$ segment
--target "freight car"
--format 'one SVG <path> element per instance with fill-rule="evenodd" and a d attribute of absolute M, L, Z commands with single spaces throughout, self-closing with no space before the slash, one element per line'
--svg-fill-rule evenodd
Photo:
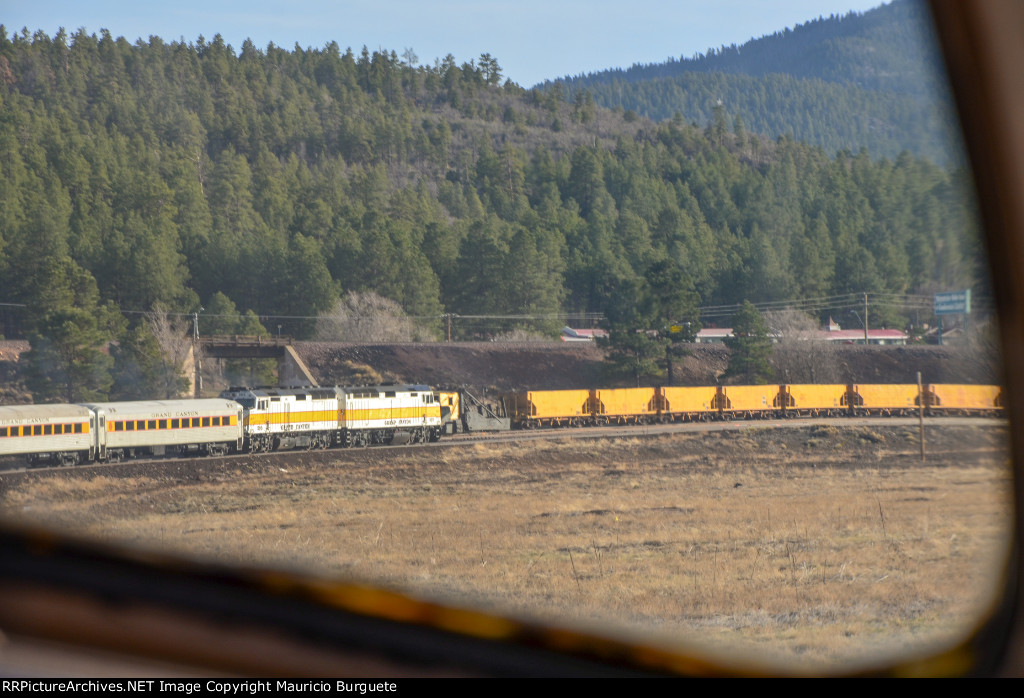
<path fill-rule="evenodd" d="M 712 405 L 713 409 L 717 411 L 720 417 L 726 419 L 751 419 L 771 417 L 776 415 L 778 411 L 777 406 L 781 386 L 769 385 L 738 385 L 734 386 L 721 386 Z"/>
<path fill-rule="evenodd" d="M 855 384 L 849 387 L 847 403 L 853 414 L 891 416 L 911 415 L 920 407 L 918 386 L 914 384 L 877 385 L 869 384 Z"/>
<path fill-rule="evenodd" d="M 600 424 L 835 416 L 905 416 L 917 414 L 922 403 L 928 416 L 957 415 L 993 416 L 1002 413 L 1002 395 L 999 386 L 932 384 L 922 387 L 909 384 L 881 385 L 876 384 L 792 385 L 779 385 L 641 388 L 621 390 L 590 390 L 532 391 L 506 394 L 502 397 L 508 406 L 513 428 Z"/>
<path fill-rule="evenodd" d="M 992 414 L 1003 409 L 1003 400 L 1001 388 L 997 386 L 952 384 L 935 384 L 927 386 L 925 393 L 926 404 L 929 410 L 945 414 L 978 415 Z"/>
<path fill-rule="evenodd" d="M 664 421 L 702 421 L 711 418 L 714 414 L 718 392 L 715 386 L 709 387 L 665 387 L 656 389 L 659 418 Z"/>
<path fill-rule="evenodd" d="M 820 385 L 798 384 L 780 386 L 778 396 L 773 405 L 787 416 L 805 417 L 836 416 L 848 413 L 850 409 L 849 398 L 849 386 L 841 384 L 828 384 Z"/>
<path fill-rule="evenodd" d="M 651 416 L 657 414 L 658 406 L 658 401 L 648 388 L 627 388 L 625 389 L 600 389 L 591 391 L 586 405 L 589 413 L 593 415 L 593 419 L 600 424 L 622 424 L 641 423 L 649 420 Z"/>
<path fill-rule="evenodd" d="M 511 418 L 512 428 L 531 428 L 539 426 L 574 426 L 589 423 L 593 417 L 592 408 L 594 404 L 593 391 L 583 390 L 560 390 L 556 391 L 530 391 L 505 394 L 502 399 Z"/>

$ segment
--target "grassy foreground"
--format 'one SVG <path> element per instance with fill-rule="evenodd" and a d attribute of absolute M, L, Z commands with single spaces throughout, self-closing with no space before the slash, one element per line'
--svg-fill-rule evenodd
<path fill-rule="evenodd" d="M 1003 428 L 929 427 L 929 460 L 919 463 L 916 429 L 817 427 L 605 440 L 571 440 L 433 448 L 375 449 L 295 456 L 287 461 L 262 457 L 193 469 L 163 464 L 129 475 L 114 468 L 4 477 L 3 515 L 47 523 L 76 532 L 226 561 L 307 569 L 319 574 L 369 580 L 419 595 L 587 625 L 608 622 L 626 629 L 718 646 L 743 646 L 759 654 L 828 663 L 950 640 L 970 625 L 998 579 L 1010 518 L 1010 477 Z"/>

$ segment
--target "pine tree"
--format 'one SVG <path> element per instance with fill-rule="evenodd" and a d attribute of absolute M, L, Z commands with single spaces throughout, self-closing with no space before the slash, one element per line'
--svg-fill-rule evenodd
<path fill-rule="evenodd" d="M 607 373 L 614 378 L 625 378 L 638 386 L 647 379 L 659 379 L 670 340 L 663 339 L 651 326 L 660 323 L 650 290 L 644 280 L 624 278 L 609 281 L 609 305 L 604 325 L 610 335 L 603 343 L 607 346 Z"/>
<path fill-rule="evenodd" d="M 35 402 L 61 402 L 72 403 L 106 399 L 113 380 L 110 372 L 112 361 L 106 350 L 110 341 L 121 334 L 124 328 L 124 318 L 111 303 L 100 305 L 96 282 L 89 273 L 66 258 L 51 265 L 52 293 L 29 305 L 29 309 L 35 320 L 30 337 L 31 350 L 22 356 L 27 383 Z"/>
<path fill-rule="evenodd" d="M 731 352 L 729 364 L 723 378 L 749 384 L 758 384 L 772 379 L 773 373 L 768 361 L 773 349 L 766 322 L 755 306 L 748 301 L 744 301 L 742 306 L 733 319 L 733 336 L 725 341 Z"/>

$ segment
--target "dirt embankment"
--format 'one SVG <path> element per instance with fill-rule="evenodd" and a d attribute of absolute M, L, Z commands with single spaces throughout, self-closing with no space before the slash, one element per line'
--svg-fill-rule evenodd
<path fill-rule="evenodd" d="M 541 386 L 551 389 L 569 389 L 597 385 L 601 382 L 604 352 L 595 345 L 551 343 L 496 344 L 492 343 L 437 343 L 370 345 L 306 342 L 295 345 L 299 355 L 322 384 L 344 384 L 354 382 L 370 382 L 374 380 L 428 384 L 434 386 L 463 386 L 479 390 L 487 389 L 510 390 Z"/>
<path fill-rule="evenodd" d="M 473 390 L 582 389 L 597 387 L 628 387 L 630 383 L 610 379 L 605 369 L 604 351 L 596 345 L 553 342 L 495 343 L 420 343 L 376 345 L 312 342 L 296 343 L 296 350 L 321 385 L 368 384 L 386 382 L 427 384 L 435 387 L 464 386 Z M 790 350 L 780 344 L 772 360 L 779 383 L 914 383 L 919 370 L 925 383 L 1000 383 L 1001 377 L 998 362 L 978 350 L 967 347 L 891 347 L 847 345 L 828 347 L 827 355 L 819 356 L 804 349 Z M 673 385 L 713 385 L 721 381 L 729 361 L 729 349 L 719 344 L 690 346 L 690 355 L 678 360 L 673 369 Z M 26 341 L 0 341 L 0 404 L 16 404 L 32 401 L 23 383 L 18 358 L 30 347 Z M 666 381 L 643 380 L 644 385 L 662 384 Z"/>
<path fill-rule="evenodd" d="M 476 390 L 579 389 L 616 385 L 606 376 L 603 349 L 591 344 L 534 343 L 503 344 L 493 343 L 433 343 L 377 345 L 307 342 L 297 344 L 296 350 L 322 384 L 366 383 L 376 380 L 428 384 L 434 386 L 466 386 Z M 787 356 L 785 347 L 777 347 L 774 362 L 778 382 L 799 383 L 914 383 L 919 370 L 925 383 L 991 383 L 1000 381 L 998 363 L 965 347 L 895 347 L 843 345 L 829 348 L 828 357 L 817 361 L 807 355 Z M 693 345 L 690 355 L 675 364 L 673 385 L 713 385 L 721 381 L 729 361 L 729 351 L 724 345 Z"/>

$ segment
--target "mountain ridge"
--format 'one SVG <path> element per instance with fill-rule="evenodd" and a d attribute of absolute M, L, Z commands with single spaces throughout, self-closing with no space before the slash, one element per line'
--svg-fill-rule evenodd
<path fill-rule="evenodd" d="M 773 138 L 789 134 L 796 140 L 820 145 L 828 152 L 868 148 L 872 157 L 894 157 L 904 150 L 944 165 L 963 162 L 962 154 L 950 144 L 958 128 L 937 48 L 928 31 L 931 22 L 922 4 L 908 0 L 898 0 L 866 12 L 816 19 L 738 45 L 723 46 L 689 58 L 672 58 L 658 64 L 637 64 L 625 69 L 616 68 L 544 82 L 540 89 L 561 89 L 569 100 L 589 91 L 597 105 L 636 113 L 661 122 L 676 117 L 701 125 L 711 121 L 715 107 L 722 104 L 731 118 L 739 118 L 747 129 Z"/>

